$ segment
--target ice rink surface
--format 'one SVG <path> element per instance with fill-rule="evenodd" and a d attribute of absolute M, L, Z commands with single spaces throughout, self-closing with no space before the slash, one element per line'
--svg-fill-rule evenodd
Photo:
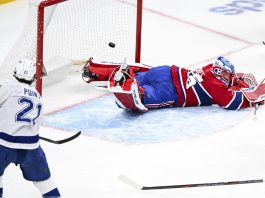
<path fill-rule="evenodd" d="M 103 198 L 173 198 L 177 197 L 186 198 L 260 198 L 265 196 L 265 183 L 227 186 L 147 191 L 141 191 L 134 189 L 118 180 L 118 175 L 123 174 L 146 186 L 159 185 L 168 185 L 211 182 L 223 182 L 236 180 L 265 179 L 265 108 L 261 106 L 254 117 L 254 110 L 250 109 L 234 112 L 221 109 L 217 107 L 189 108 L 155 110 L 142 115 L 126 112 L 116 107 L 112 97 L 104 92 L 97 90 L 83 82 L 79 73 L 71 72 L 68 78 L 43 90 L 43 100 L 45 107 L 45 115 L 43 125 L 40 129 L 40 135 L 54 139 L 61 139 L 69 136 L 80 129 L 84 133 L 77 139 L 64 145 L 55 145 L 45 142 L 41 142 L 43 148 L 46 153 L 53 177 L 63 197 L 68 198 L 84 198 L 88 197 Z M 180 66 L 196 68 L 208 63 L 221 54 L 233 62 L 238 72 L 252 72 L 260 82 L 265 76 L 265 47 L 262 43 L 265 39 L 265 26 L 263 20 L 265 16 L 265 2 L 261 0 L 221 0 L 217 1 L 203 0 L 198 1 L 186 0 L 144 0 L 142 47 L 142 63 L 153 65 L 175 64 Z M 28 0 L 18 0 L 7 4 L 0 5 L 1 30 L 0 45 L 0 64 L 12 46 L 22 30 L 28 7 Z M 34 198 L 41 197 L 38 192 L 30 182 L 25 181 L 18 167 L 12 165 L 7 168 L 4 177 L 4 195 L 8 198 Z"/>

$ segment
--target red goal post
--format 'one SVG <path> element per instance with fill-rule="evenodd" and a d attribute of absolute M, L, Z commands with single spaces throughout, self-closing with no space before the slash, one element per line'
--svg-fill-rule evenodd
<path fill-rule="evenodd" d="M 1 67 L 1 72 L 10 75 L 17 61 L 24 58 L 29 58 L 35 60 L 37 65 L 36 78 L 36 88 L 42 94 L 42 79 L 46 80 L 42 76 L 42 70 L 43 64 L 48 71 L 50 64 L 45 64 L 51 59 L 58 56 L 70 61 L 74 64 L 87 60 L 91 56 L 98 60 L 117 62 L 121 62 L 126 56 L 128 61 L 135 62 L 140 62 L 141 48 L 142 3 L 143 4 L 142 0 L 43 0 L 30 0 L 29 12 L 26 24 L 22 34 L 4 61 Z M 110 41 L 116 44 L 114 48 L 109 46 Z"/>

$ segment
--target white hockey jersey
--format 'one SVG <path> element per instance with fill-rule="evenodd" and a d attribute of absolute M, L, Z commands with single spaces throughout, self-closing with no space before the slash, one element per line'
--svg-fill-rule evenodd
<path fill-rule="evenodd" d="M 39 147 L 39 139 L 38 130 L 40 122 L 42 115 L 42 104 L 41 97 L 36 89 L 24 83 L 20 83 L 15 79 L 11 80 L 1 80 L 0 83 L 0 145 L 11 148 L 22 149 L 35 149 Z"/>

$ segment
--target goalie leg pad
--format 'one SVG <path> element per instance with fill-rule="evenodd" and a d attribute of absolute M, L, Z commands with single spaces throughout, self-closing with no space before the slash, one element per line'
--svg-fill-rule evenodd
<path fill-rule="evenodd" d="M 119 91 L 113 92 L 113 93 L 115 97 L 117 106 L 124 109 L 137 111 L 140 112 L 145 112 L 149 110 L 143 105 L 141 99 L 137 83 L 135 80 L 132 84 L 131 82 L 131 88 L 129 92 L 127 91 L 123 91 L 125 92 Z"/>
<path fill-rule="evenodd" d="M 118 69 L 120 65 L 116 64 L 110 64 L 96 63 L 92 61 L 92 58 L 90 58 L 84 66 L 82 75 L 83 79 L 87 79 L 88 80 L 84 80 L 89 83 L 93 81 L 107 81 L 113 72 Z"/>
<path fill-rule="evenodd" d="M 89 83 L 93 81 L 108 81 L 111 76 L 117 71 L 118 71 L 121 65 L 121 63 L 117 63 L 99 62 L 93 61 L 93 58 L 89 58 L 89 59 L 83 67 L 83 71 L 82 76 L 84 78 L 88 78 L 85 81 Z M 128 66 L 134 73 L 139 72 L 146 71 L 150 69 L 152 67 L 138 63 L 133 63 L 135 64 L 129 64 Z"/>

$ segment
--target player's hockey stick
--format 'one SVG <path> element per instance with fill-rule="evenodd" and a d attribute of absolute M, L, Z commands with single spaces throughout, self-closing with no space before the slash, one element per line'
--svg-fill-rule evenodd
<path fill-rule="evenodd" d="M 225 182 L 205 183 L 190 184 L 174 185 L 156 186 L 144 186 L 137 184 L 137 183 L 126 176 L 124 175 L 120 175 L 118 178 L 122 181 L 130 186 L 139 190 L 154 190 L 165 189 L 182 188 L 201 187 L 213 186 L 228 185 L 246 184 L 255 183 L 262 183 L 264 179 L 250 180 L 233 181 Z"/>
<path fill-rule="evenodd" d="M 55 144 L 61 144 L 71 141 L 76 138 L 81 134 L 81 131 L 78 132 L 72 136 L 69 137 L 65 139 L 58 140 L 54 140 L 40 136 L 39 135 L 39 139 L 49 142 Z"/>

